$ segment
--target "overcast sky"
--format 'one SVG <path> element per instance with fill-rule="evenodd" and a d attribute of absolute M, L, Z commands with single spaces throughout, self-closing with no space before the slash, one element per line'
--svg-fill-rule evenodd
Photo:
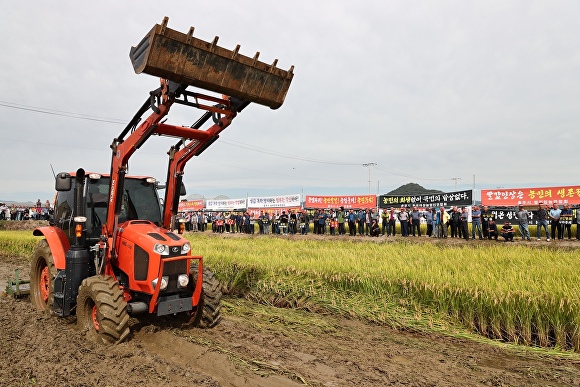
<path fill-rule="evenodd" d="M 220 46 L 232 49 L 240 43 L 242 55 L 253 56 L 259 50 L 261 60 L 269 64 L 278 58 L 278 67 L 287 70 L 294 64 L 294 78 L 284 105 L 276 111 L 254 103 L 243 111 L 208 150 L 188 163 L 184 180 L 189 194 L 200 194 L 208 198 L 223 194 L 233 198 L 289 194 L 334 195 L 382 194 L 412 181 L 430 189 L 449 191 L 475 188 L 476 199 L 481 189 L 577 185 L 580 121 L 580 2 L 576 0 L 522 1 L 340 1 L 114 1 L 3 1 L 0 16 L 0 162 L 1 168 L 0 201 L 51 200 L 55 189 L 51 166 L 56 172 L 84 170 L 110 172 L 110 145 L 159 82 L 152 76 L 134 73 L 128 53 L 156 23 L 169 16 L 169 27 L 185 33 L 194 25 L 196 37 L 210 42 L 218 34 Z M 167 150 L 176 140 L 153 138 L 130 160 L 130 173 L 166 179 Z M 168 123 L 190 125 L 202 114 L 199 110 L 180 108 L 170 114 Z"/>

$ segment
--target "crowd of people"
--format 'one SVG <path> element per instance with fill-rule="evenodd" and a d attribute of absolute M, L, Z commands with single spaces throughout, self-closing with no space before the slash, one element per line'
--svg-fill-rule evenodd
<path fill-rule="evenodd" d="M 292 210 L 277 212 L 261 211 L 259 215 L 244 211 L 218 212 L 187 212 L 182 214 L 182 218 L 186 225 L 186 231 L 206 231 L 211 223 L 211 231 L 218 233 L 278 234 L 285 235 L 314 233 L 319 235 L 382 236 L 390 237 L 399 234 L 403 237 L 419 237 L 423 235 L 433 238 L 462 238 L 466 240 L 484 239 L 501 240 L 513 242 L 518 230 L 522 240 L 532 240 L 529 227 L 532 212 L 519 205 L 514 219 L 517 224 L 517 231 L 509 220 L 498 226 L 494 213 L 487 207 L 472 206 L 470 212 L 468 207 L 453 207 L 448 210 L 444 207 L 424 209 L 413 207 L 357 210 L 340 208 L 323 210 Z M 536 232 L 537 240 L 541 239 L 543 230 L 547 241 L 558 239 L 572 238 L 573 209 L 566 203 L 561 210 L 556 203 L 549 208 L 546 204 L 540 203 L 537 210 L 532 211 L 537 222 Z M 580 239 L 580 224 L 576 217 L 576 239 Z"/>
<path fill-rule="evenodd" d="M 47 201 L 43 205 L 39 198 L 34 207 L 30 207 L 19 205 L 8 205 L 5 203 L 0 203 L 0 220 L 9 220 L 13 221 L 28 220 L 48 220 L 52 209 L 49 201 Z"/>
<path fill-rule="evenodd" d="M 415 206 L 410 207 L 371 209 L 347 209 L 343 207 L 323 210 L 291 209 L 279 211 L 264 210 L 259 213 L 244 211 L 209 212 L 203 211 L 180 213 L 180 220 L 185 223 L 185 230 L 189 232 L 203 232 L 210 229 L 216 233 L 278 234 L 282 235 L 305 234 L 312 232 L 318 235 L 382 236 L 391 237 L 398 233 L 403 237 L 419 237 L 423 235 L 433 238 L 493 239 L 513 242 L 516 235 L 516 230 L 509 220 L 498 226 L 494 213 L 486 206 L 480 207 L 476 205 L 471 207 L 451 207 L 448 211 L 445 207 L 421 209 Z M 561 207 L 555 203 L 551 205 L 540 203 L 533 212 L 520 205 L 515 213 L 515 221 L 519 235 L 522 240 L 532 240 L 529 225 L 533 215 L 536 225 L 536 238 L 539 242 L 543 235 L 547 241 L 554 240 L 572 239 L 572 224 L 576 224 L 576 239 L 580 240 L 580 217 L 575 216 L 571 205 L 565 204 Z M 10 206 L 0 202 L 0 220 L 48 220 L 52 211 L 49 200 L 42 204 L 39 198 L 34 207 Z M 424 234 L 422 225 L 427 226 Z"/>

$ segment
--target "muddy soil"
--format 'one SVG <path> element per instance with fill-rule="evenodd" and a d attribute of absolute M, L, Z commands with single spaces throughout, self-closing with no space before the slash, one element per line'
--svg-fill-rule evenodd
<path fill-rule="evenodd" d="M 315 324 L 292 329 L 275 319 L 264 321 L 261 313 L 249 313 L 243 317 L 227 312 L 238 305 L 258 311 L 264 307 L 245 301 L 225 298 L 224 303 L 231 305 L 223 309 L 223 320 L 217 327 L 207 330 L 196 329 L 180 330 L 167 327 L 158 322 L 131 320 L 132 334 L 128 342 L 108 347 L 91 343 L 77 327 L 75 317 L 62 319 L 34 310 L 28 300 L 0 295 L 0 386 L 56 386 L 233 386 L 372 386 L 580 386 L 580 356 L 550 356 L 528 349 L 420 332 L 404 332 L 334 316 L 317 315 Z M 0 257 L 0 278 L 4 279 L 19 267 L 24 277 L 28 275 L 27 261 L 20 258 Z"/>
<path fill-rule="evenodd" d="M 528 350 L 507 348 L 434 334 L 403 332 L 341 318 L 319 316 L 325 323 L 298 331 L 282 330 L 275 322 L 256 321 L 257 317 L 240 318 L 226 314 L 220 325 L 210 330 L 193 329 L 183 330 L 170 329 L 157 324 L 132 321 L 132 336 L 128 342 L 115 346 L 107 347 L 89 342 L 77 328 L 74 319 L 61 319 L 33 310 L 29 302 L 0 296 L 0 380 L 2 386 L 53 385 L 74 386 L 237 386 L 382 386 L 386 385 L 427 386 L 580 386 L 580 361 L 559 356 L 542 356 Z"/>

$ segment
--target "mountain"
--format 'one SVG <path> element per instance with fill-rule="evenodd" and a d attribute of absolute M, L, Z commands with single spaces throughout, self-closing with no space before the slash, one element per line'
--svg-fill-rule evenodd
<path fill-rule="evenodd" d="M 437 194 L 441 194 L 445 192 L 438 190 L 430 190 L 425 188 L 418 184 L 414 183 L 408 183 L 397 188 L 387 193 L 386 195 L 412 195 Z"/>

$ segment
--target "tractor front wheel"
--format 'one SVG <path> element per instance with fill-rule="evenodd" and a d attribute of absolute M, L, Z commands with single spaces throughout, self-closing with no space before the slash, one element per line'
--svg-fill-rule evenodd
<path fill-rule="evenodd" d="M 39 241 L 34 251 L 31 262 L 30 300 L 36 309 L 43 311 L 52 311 L 53 301 L 54 280 L 56 276 L 56 270 L 54 263 L 53 256 L 47 241 L 44 239 Z"/>
<path fill-rule="evenodd" d="M 221 318 L 221 300 L 222 294 L 219 282 L 211 271 L 207 269 L 203 269 L 203 279 L 202 292 L 199 304 L 193 311 L 180 313 L 174 316 L 171 321 L 172 325 L 181 328 L 193 327 L 204 328 L 212 328 L 220 322 Z M 198 273 L 198 268 L 192 268 L 190 272 L 190 290 L 193 291 L 193 287 L 197 279 Z"/>
<path fill-rule="evenodd" d="M 198 309 L 196 314 L 198 315 L 194 325 L 200 328 L 213 328 L 221 321 L 221 302 L 222 294 L 219 282 L 215 277 L 214 273 L 209 270 L 204 268 L 203 271 L 203 280 L 202 295 Z M 192 269 L 190 280 L 194 280 L 197 279 L 197 269 Z"/>
<path fill-rule="evenodd" d="M 130 333 L 129 322 L 129 316 L 127 312 L 127 305 L 123 297 L 123 293 L 119 287 L 118 283 L 112 276 L 102 276 L 98 275 L 84 279 L 80 285 L 77 301 L 77 323 L 80 329 L 86 331 L 90 340 L 104 344 L 116 344 L 125 341 Z"/>

